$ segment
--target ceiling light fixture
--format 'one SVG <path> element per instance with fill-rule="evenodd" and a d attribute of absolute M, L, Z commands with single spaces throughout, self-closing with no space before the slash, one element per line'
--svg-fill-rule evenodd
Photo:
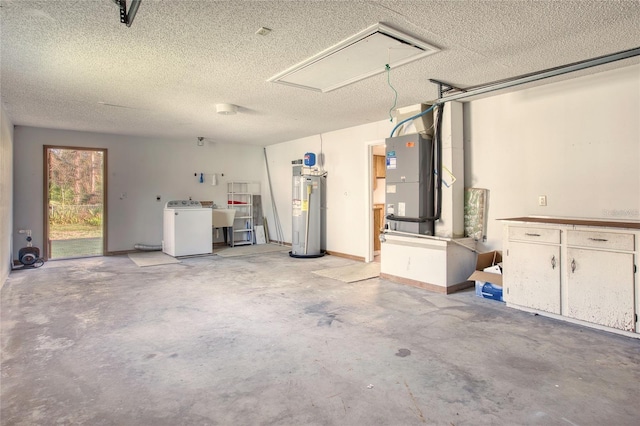
<path fill-rule="evenodd" d="M 387 63 L 392 69 L 423 58 L 441 50 L 407 34 L 381 23 L 378 23 L 300 63 L 268 79 L 268 81 L 321 92 L 328 92 L 386 71 Z"/>
<path fill-rule="evenodd" d="M 225 115 L 232 115 L 237 113 L 238 107 L 235 105 L 226 103 L 222 103 L 220 104 L 216 104 L 216 111 L 218 114 Z"/>

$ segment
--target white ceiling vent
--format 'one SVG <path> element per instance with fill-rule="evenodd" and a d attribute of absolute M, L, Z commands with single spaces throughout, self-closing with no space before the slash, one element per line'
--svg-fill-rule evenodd
<path fill-rule="evenodd" d="M 321 92 L 328 92 L 385 71 L 388 63 L 392 69 L 435 53 L 440 49 L 383 24 L 378 23 L 322 52 L 268 79 L 268 81 Z"/>

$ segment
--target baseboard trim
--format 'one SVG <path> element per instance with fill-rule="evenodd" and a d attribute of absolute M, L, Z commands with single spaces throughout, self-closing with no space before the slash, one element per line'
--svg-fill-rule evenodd
<path fill-rule="evenodd" d="M 104 256 L 112 256 L 127 255 L 131 253 L 143 252 L 141 251 L 143 250 L 138 250 L 134 249 L 132 250 L 110 251 L 104 253 Z"/>
<path fill-rule="evenodd" d="M 338 252 L 326 250 L 325 253 L 327 255 L 331 255 L 333 256 L 345 258 L 357 261 L 364 262 L 365 258 L 361 256 L 356 256 Z M 281 244 L 285 246 L 291 247 L 292 245 L 293 244 L 285 242 L 283 243 L 274 240 L 270 240 L 270 243 Z"/>
<path fill-rule="evenodd" d="M 292 244 L 291 243 L 283 242 L 278 241 L 270 239 L 269 242 L 270 243 L 276 244 L 280 244 L 285 246 L 289 246 L 289 248 Z"/>
<path fill-rule="evenodd" d="M 356 256 L 338 252 L 330 251 L 326 251 L 326 254 L 334 256 L 339 257 L 345 258 L 357 261 L 364 262 L 365 258 L 361 256 Z"/>
<path fill-rule="evenodd" d="M 468 281 L 456 284 L 448 287 L 444 287 L 428 283 L 384 273 L 380 273 L 380 278 L 386 279 L 395 283 L 407 285 L 423 289 L 429 291 L 441 294 L 451 294 L 475 286 L 474 282 Z"/>

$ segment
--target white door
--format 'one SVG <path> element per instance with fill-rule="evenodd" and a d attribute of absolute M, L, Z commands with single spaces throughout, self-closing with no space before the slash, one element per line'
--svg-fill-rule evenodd
<path fill-rule="evenodd" d="M 586 321 L 628 331 L 634 331 L 634 272 L 633 253 L 621 253 L 573 248 L 568 248 L 568 258 L 566 263 L 568 270 L 568 284 L 567 316 Z"/>
<path fill-rule="evenodd" d="M 556 314 L 560 314 L 560 246 L 523 243 L 510 241 L 507 255 L 504 259 L 505 264 L 503 281 L 504 287 L 503 297 L 505 302 L 513 304 Z"/>

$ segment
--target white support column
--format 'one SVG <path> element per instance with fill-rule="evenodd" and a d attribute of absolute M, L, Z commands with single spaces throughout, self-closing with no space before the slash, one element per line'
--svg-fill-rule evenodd
<path fill-rule="evenodd" d="M 441 219 L 435 223 L 435 236 L 450 238 L 464 237 L 464 160 L 463 137 L 463 110 L 462 103 L 456 102 L 447 102 L 445 106 L 442 125 L 442 159 L 443 169 L 442 173 L 443 183 L 442 206 Z"/>

